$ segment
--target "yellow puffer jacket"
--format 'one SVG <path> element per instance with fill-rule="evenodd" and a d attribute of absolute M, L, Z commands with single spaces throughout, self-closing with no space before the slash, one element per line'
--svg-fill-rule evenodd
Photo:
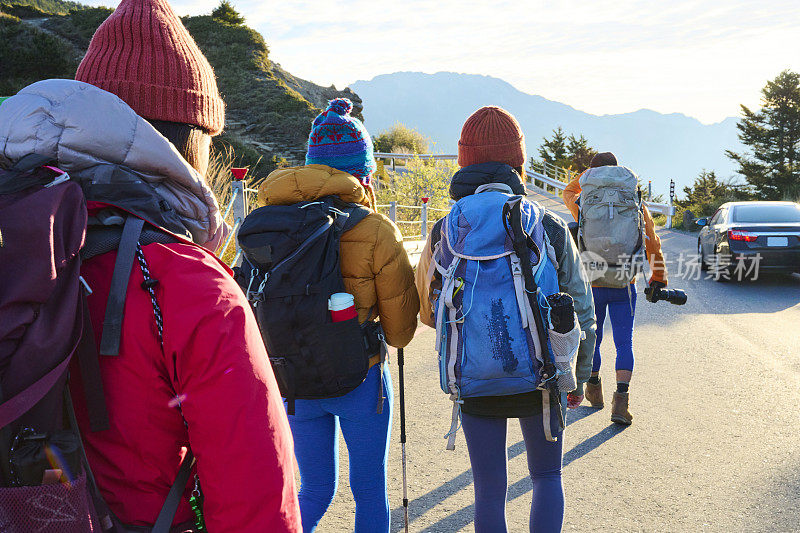
<path fill-rule="evenodd" d="M 342 235 L 340 242 L 340 262 L 344 284 L 348 292 L 353 294 L 361 323 L 369 319 L 379 318 L 388 343 L 396 347 L 405 347 L 412 339 L 416 330 L 419 300 L 414 281 L 414 273 L 404 248 L 402 235 L 393 222 L 382 214 L 372 212 L 354 227 Z M 276 170 L 269 175 L 258 189 L 258 205 L 290 205 L 298 202 L 314 200 L 326 196 L 338 196 L 342 201 L 360 204 L 371 209 L 375 206 L 371 196 L 355 177 L 324 165 L 309 165 Z"/>

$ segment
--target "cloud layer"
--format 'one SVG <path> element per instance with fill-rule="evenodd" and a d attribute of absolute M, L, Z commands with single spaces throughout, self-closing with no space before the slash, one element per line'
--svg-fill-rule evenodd
<path fill-rule="evenodd" d="M 662 112 L 681 112 L 711 123 L 739 113 L 738 104 L 757 105 L 761 86 L 784 68 L 800 69 L 800 3 L 795 0 L 679 0 L 670 2 L 647 0 L 547 0 L 491 2 L 468 0 L 347 1 L 314 0 L 266 3 L 254 0 L 233 1 L 250 25 L 263 33 L 270 47 L 270 57 L 294 74 L 324 85 L 334 83 L 339 87 L 380 74 L 405 70 L 429 72 L 452 71 L 492 75 L 507 80 L 521 90 L 559 101 L 595 114 L 627 112 L 646 107 Z M 180 14 L 208 13 L 218 0 L 173 0 L 173 4 Z"/>

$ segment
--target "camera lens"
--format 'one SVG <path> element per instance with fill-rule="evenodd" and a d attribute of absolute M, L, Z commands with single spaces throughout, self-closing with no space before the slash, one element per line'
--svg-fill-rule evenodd
<path fill-rule="evenodd" d="M 686 293 L 682 290 L 678 289 L 662 289 L 658 299 L 663 299 L 674 305 L 684 305 L 687 301 L 687 297 Z"/>

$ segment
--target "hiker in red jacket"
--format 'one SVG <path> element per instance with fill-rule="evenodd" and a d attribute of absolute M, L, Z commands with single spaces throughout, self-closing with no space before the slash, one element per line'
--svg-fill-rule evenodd
<path fill-rule="evenodd" d="M 210 138 L 224 127 L 224 107 L 210 66 L 166 0 L 125 0 L 97 31 L 76 76 L 80 81 L 48 80 L 30 86 L 0 105 L 0 155 L 13 163 L 32 151 L 53 158 L 85 191 L 107 186 L 123 197 L 134 185 L 150 194 L 140 200 L 158 207 L 166 220 L 174 222 L 166 239 L 140 243 L 142 256 L 133 261 L 126 292 L 118 356 L 100 355 L 100 373 L 110 427 L 103 431 L 91 431 L 81 369 L 74 359 L 70 375 L 75 409 L 90 464 L 103 498 L 124 525 L 152 527 L 188 449 L 198 459 L 172 523 L 182 531 L 192 531 L 195 517 L 188 500 L 198 481 L 204 498 L 203 512 L 208 532 L 295 532 L 301 529 L 293 467 L 293 443 L 283 405 L 254 316 L 230 272 L 213 254 L 227 232 L 214 197 L 203 177 L 208 167 Z M 117 254 L 114 249 L 85 261 L 80 272 L 93 292 L 87 299 L 99 347 Z M 90 223 L 112 219 L 120 211 L 109 211 L 109 205 L 89 201 Z M 119 172 L 139 176 L 138 184 L 120 183 Z"/>

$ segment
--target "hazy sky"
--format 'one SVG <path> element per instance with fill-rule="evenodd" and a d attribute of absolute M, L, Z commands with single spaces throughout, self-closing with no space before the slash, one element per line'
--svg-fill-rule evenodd
<path fill-rule="evenodd" d="M 353 0 L 349 1 L 311 0 L 271 2 L 252 0 L 232 0 L 236 8 L 247 17 L 247 23 L 262 33 L 270 48 L 270 58 L 295 75 L 325 86 L 334 83 L 341 88 L 354 81 L 396 71 L 449 71 L 484 74 L 502 78 L 524 92 L 540 95 L 594 114 L 621 113 L 647 107 L 663 113 L 680 112 L 709 123 L 738 115 L 740 103 L 757 107 L 762 86 L 786 67 L 800 71 L 800 0 L 546 0 L 485 2 L 468 0 Z M 172 0 L 180 15 L 209 13 L 219 0 Z"/>

